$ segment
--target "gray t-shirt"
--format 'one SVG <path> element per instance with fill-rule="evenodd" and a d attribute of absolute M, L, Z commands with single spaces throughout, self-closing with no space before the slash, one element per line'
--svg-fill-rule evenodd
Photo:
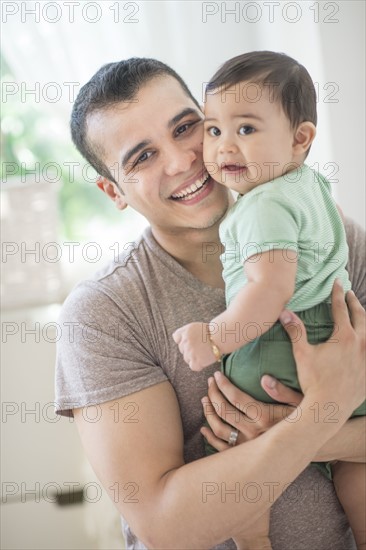
<path fill-rule="evenodd" d="M 199 431 L 204 419 L 200 399 L 207 394 L 207 379 L 218 367 L 208 368 L 199 373 L 193 372 L 188 368 L 172 338 L 172 333 L 179 327 L 193 321 L 209 321 L 225 309 L 224 291 L 204 284 L 187 271 L 160 247 L 148 228 L 138 242 L 116 262 L 112 262 L 92 278 L 77 284 L 65 302 L 60 319 L 62 337 L 58 343 L 56 374 L 56 393 L 57 413 L 72 416 L 72 409 L 121 398 L 168 379 L 174 388 L 180 406 L 184 435 L 184 458 L 187 463 L 204 456 L 203 439 Z M 310 465 L 276 502 L 271 509 L 271 539 L 274 550 L 340 550 L 353 548 L 352 538 L 345 518 L 334 492 L 333 485 Z M 350 249 L 349 270 L 353 288 L 362 303 L 366 305 L 364 231 L 358 226 L 348 221 L 346 228 Z M 127 549 L 144 548 L 123 521 Z M 236 549 L 232 540 L 215 547 L 221 550 Z"/>

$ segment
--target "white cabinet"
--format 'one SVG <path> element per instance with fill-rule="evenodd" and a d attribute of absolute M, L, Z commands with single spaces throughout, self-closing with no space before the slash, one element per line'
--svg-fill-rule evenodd
<path fill-rule="evenodd" d="M 40 308 L 5 312 L 2 316 L 1 396 L 2 406 L 1 429 L 1 548 L 22 550 L 31 549 L 86 549 L 99 548 L 96 538 L 92 536 L 88 527 L 88 503 L 60 506 L 54 502 L 56 494 L 66 490 L 71 486 L 81 489 L 85 484 L 85 459 L 75 425 L 71 419 L 56 417 L 53 406 L 54 398 L 55 331 L 51 326 L 58 318 L 59 306 L 46 306 Z M 48 331 L 41 333 L 47 324 Z M 97 483 L 94 477 L 92 483 Z"/>

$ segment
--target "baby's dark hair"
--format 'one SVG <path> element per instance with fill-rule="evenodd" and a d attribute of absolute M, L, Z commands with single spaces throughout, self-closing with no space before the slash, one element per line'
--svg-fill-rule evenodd
<path fill-rule="evenodd" d="M 240 83 L 249 81 L 258 85 L 268 87 L 271 101 L 280 103 L 285 114 L 289 120 L 293 130 L 301 123 L 307 121 L 311 122 L 316 126 L 317 121 L 316 102 L 316 91 L 312 80 L 307 70 L 295 60 L 285 54 L 268 51 L 254 51 L 234 57 L 223 64 L 214 75 L 206 86 L 206 94 L 215 93 L 218 89 L 225 90 Z"/>

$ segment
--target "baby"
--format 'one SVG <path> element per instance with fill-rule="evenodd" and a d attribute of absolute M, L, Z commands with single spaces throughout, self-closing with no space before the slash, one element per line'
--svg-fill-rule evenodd
<path fill-rule="evenodd" d="M 286 307 L 296 312 L 306 325 L 308 341 L 314 344 L 327 340 L 334 332 L 329 298 L 335 278 L 339 278 L 346 292 L 351 287 L 346 268 L 348 251 L 344 227 L 327 180 L 304 163 L 316 133 L 316 93 L 310 76 L 304 67 L 285 54 L 262 51 L 241 55 L 226 62 L 216 73 L 206 87 L 204 134 L 204 158 L 207 169 L 215 180 L 240 194 L 237 200 L 220 225 L 220 238 L 226 250 L 221 256 L 225 284 L 227 309 L 209 323 L 192 323 L 177 330 L 173 336 L 190 368 L 199 371 L 218 360 L 222 360 L 222 370 L 235 385 L 261 401 L 273 402 L 259 385 L 262 375 L 271 374 L 292 388 L 299 390 L 291 344 L 278 319 L 282 310 Z M 354 533 L 358 549 L 365 548 L 365 464 L 337 462 L 316 464 L 328 477 L 332 477 L 339 497 Z M 269 548 L 269 511 L 250 531 L 234 538 L 238 549 Z M 332 403 L 327 414 L 328 421 L 336 421 L 337 403 Z M 365 415 L 365 402 L 353 414 Z"/>

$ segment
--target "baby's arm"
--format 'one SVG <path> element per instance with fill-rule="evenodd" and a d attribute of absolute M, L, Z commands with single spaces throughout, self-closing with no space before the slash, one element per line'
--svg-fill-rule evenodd
<path fill-rule="evenodd" d="M 280 249 L 251 256 L 243 265 L 248 282 L 232 301 L 226 311 L 216 317 L 209 323 L 191 323 L 177 330 L 173 336 L 186 361 L 192 370 L 201 370 L 214 362 L 217 358 L 213 352 L 212 343 L 216 346 L 220 354 L 232 352 L 265 333 L 277 320 L 281 312 L 294 293 L 297 264 L 296 258 L 290 262 L 288 256 Z"/>
<path fill-rule="evenodd" d="M 288 257 L 283 250 L 275 250 L 250 257 L 244 264 L 244 268 L 248 281 L 223 313 L 213 319 L 210 324 L 212 339 L 223 354 L 232 352 L 265 333 L 278 319 L 281 312 L 294 294 L 297 262 L 289 262 Z"/>

